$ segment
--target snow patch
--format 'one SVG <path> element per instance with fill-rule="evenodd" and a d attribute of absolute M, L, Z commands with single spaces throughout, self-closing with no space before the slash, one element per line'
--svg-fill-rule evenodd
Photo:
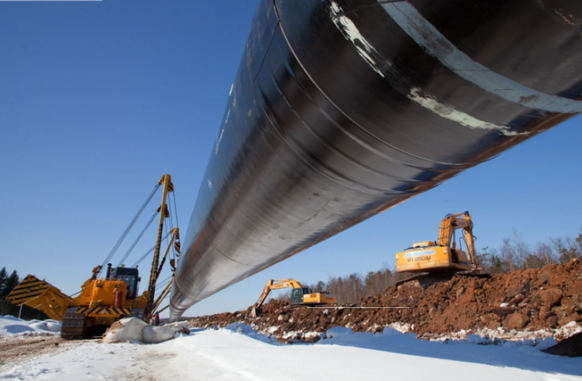
<path fill-rule="evenodd" d="M 91 341 L 60 353 L 30 360 L 17 365 L 0 367 L 0 379 L 21 380 L 48 380 L 71 381 L 160 379 L 158 380 L 186 380 L 194 378 L 205 380 L 331 380 L 379 380 L 387 377 L 405 380 L 434 380 L 469 379 L 476 381 L 582 380 L 582 372 L 579 359 L 555 356 L 540 351 L 546 342 L 542 340 L 533 347 L 531 342 L 517 343 L 508 342 L 503 345 L 483 345 L 483 339 L 471 335 L 464 341 L 434 342 L 416 339 L 414 334 L 404 334 L 387 326 L 380 334 L 356 333 L 349 329 L 338 327 L 328 330 L 328 339 L 319 340 L 316 344 L 282 345 L 275 341 L 266 342 L 264 335 L 257 334 L 252 326 L 234 323 L 227 329 L 197 331 L 193 334 L 155 345 L 101 344 Z"/>
<path fill-rule="evenodd" d="M 391 323 L 387 326 L 398 331 L 402 333 L 408 333 L 413 331 L 414 329 L 414 324 L 395 322 L 396 323 Z"/>
<path fill-rule="evenodd" d="M 9 315 L 7 316 L 0 316 L 0 336 L 16 335 L 45 334 L 55 334 L 60 333 L 61 327 L 61 322 L 49 319 L 44 321 L 35 320 L 27 321 Z"/>
<path fill-rule="evenodd" d="M 261 333 L 256 330 L 251 326 L 244 323 L 232 323 L 221 329 L 218 331 L 224 331 L 241 335 L 247 336 L 259 341 L 275 345 L 280 345 L 276 338 L 267 334 Z"/>
<path fill-rule="evenodd" d="M 266 332 L 268 332 L 270 334 L 274 333 L 279 327 L 280 326 L 272 326 L 268 328 Z"/>
<path fill-rule="evenodd" d="M 580 326 L 574 321 L 573 321 L 557 329 L 546 328 L 535 331 L 525 331 L 509 330 L 499 327 L 497 329 L 481 328 L 474 330 L 463 330 L 456 332 L 445 334 L 425 334 L 421 338 L 436 341 L 454 340 L 457 341 L 466 340 L 470 336 L 474 335 L 491 340 L 496 343 L 495 341 L 511 341 L 516 342 L 520 341 L 553 339 L 554 344 L 556 339 L 559 340 L 563 338 L 569 337 L 577 333 L 582 332 L 582 326 Z"/>

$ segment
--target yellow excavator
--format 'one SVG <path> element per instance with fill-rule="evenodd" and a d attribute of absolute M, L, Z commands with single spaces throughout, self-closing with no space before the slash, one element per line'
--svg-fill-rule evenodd
<path fill-rule="evenodd" d="M 293 279 L 270 279 L 267 283 L 263 290 L 259 299 L 253 307 L 251 314 L 254 317 L 260 315 L 261 311 L 261 307 L 273 289 L 274 290 L 292 288 L 291 297 L 291 305 L 300 305 L 313 306 L 329 304 L 334 304 L 336 301 L 336 297 L 325 292 L 313 292 L 310 289 L 303 286 L 297 281 Z"/>
<path fill-rule="evenodd" d="M 473 229 L 473 223 L 469 211 L 456 214 L 449 214 L 440 223 L 438 238 L 436 242 L 432 241 L 426 241 L 414 243 L 412 247 L 396 254 L 396 269 L 397 273 L 427 273 L 438 276 L 442 274 L 441 278 L 451 277 L 450 274 L 479 274 L 480 270 L 477 265 L 475 258 L 475 253 Z M 462 229 L 464 233 L 464 239 L 467 248 L 467 252 L 457 248 L 453 239 L 456 229 Z"/>
<path fill-rule="evenodd" d="M 141 279 L 137 267 L 128 268 L 123 265 L 113 268 L 109 263 L 105 278 L 98 278 L 104 265 L 94 267 L 92 276 L 81 286 L 81 292 L 74 298 L 66 295 L 53 285 L 32 275 L 27 275 L 11 292 L 7 297 L 8 302 L 17 305 L 25 305 L 46 313 L 51 319 L 63 321 L 61 335 L 62 339 L 78 339 L 89 338 L 101 334 L 116 321 L 125 317 L 137 317 L 147 321 L 171 290 L 171 280 L 156 299 L 154 297 L 156 284 L 172 245 L 179 256 L 180 248 L 178 227 L 174 227 L 166 237 L 170 237 L 168 246 L 160 262 L 160 252 L 164 219 L 169 217 L 166 201 L 168 193 L 174 191 L 170 176 L 166 174 L 162 178 L 142 208 L 149 202 L 159 186 L 163 186 L 162 204 L 150 221 L 159 213 L 160 219 L 148 289 L 138 296 L 138 287 Z M 172 258 L 170 264 L 175 270 L 175 263 Z M 141 212 L 141 210 L 130 225 L 131 227 Z M 111 258 L 112 252 L 105 263 Z"/>

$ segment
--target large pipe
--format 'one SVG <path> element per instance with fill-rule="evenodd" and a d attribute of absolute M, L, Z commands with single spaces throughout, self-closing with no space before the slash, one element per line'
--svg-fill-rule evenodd
<path fill-rule="evenodd" d="M 171 316 L 175 319 L 195 303 L 372 216 L 429 189 L 582 111 L 582 35 L 582 2 L 553 0 L 490 0 L 484 1 L 444 0 L 377 1 L 373 0 L 262 0 L 255 15 L 245 49 L 186 235 L 186 248 L 179 265 L 171 298 Z"/>

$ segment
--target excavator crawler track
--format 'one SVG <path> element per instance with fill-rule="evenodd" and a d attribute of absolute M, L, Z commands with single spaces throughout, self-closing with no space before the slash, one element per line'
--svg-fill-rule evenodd
<path fill-rule="evenodd" d="M 414 276 L 396 282 L 395 287 L 403 286 L 408 287 L 420 287 L 426 289 L 432 285 L 436 283 L 441 283 L 446 282 L 450 280 L 456 276 L 461 277 L 491 278 L 490 274 L 466 273 L 434 273 L 432 274 L 426 274 Z"/>

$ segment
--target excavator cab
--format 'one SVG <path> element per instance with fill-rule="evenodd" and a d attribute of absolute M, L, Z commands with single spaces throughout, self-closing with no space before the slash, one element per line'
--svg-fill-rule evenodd
<path fill-rule="evenodd" d="M 108 278 L 112 280 L 122 280 L 127 284 L 128 290 L 126 299 L 131 300 L 135 299 L 137 297 L 139 284 L 139 273 L 137 268 L 115 267 L 117 268 L 112 268 L 110 274 Z"/>
<path fill-rule="evenodd" d="M 304 287 L 302 288 L 294 288 L 291 293 L 291 304 L 303 304 L 304 302 L 304 295 L 309 294 L 311 293 L 309 289 Z"/>

